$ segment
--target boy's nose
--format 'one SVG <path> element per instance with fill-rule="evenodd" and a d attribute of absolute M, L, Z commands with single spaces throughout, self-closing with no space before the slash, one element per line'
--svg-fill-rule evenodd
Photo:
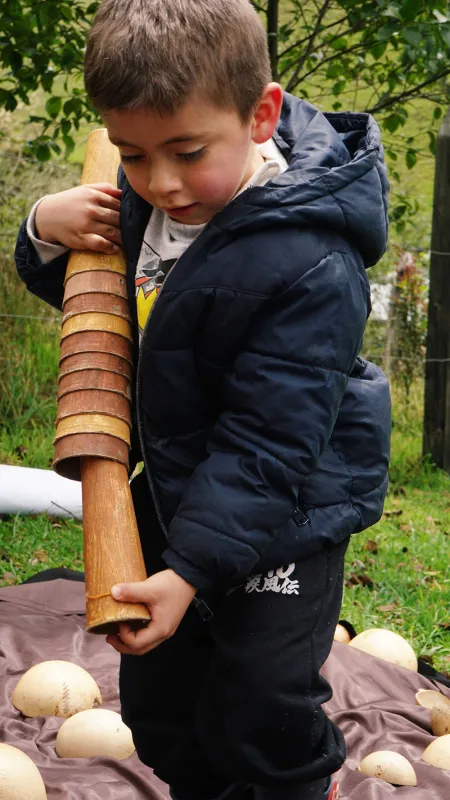
<path fill-rule="evenodd" d="M 174 171 L 158 168 L 160 169 L 153 169 L 149 175 L 148 190 L 155 198 L 164 198 L 174 192 L 179 192 L 182 188 L 182 182 L 181 180 Z"/>

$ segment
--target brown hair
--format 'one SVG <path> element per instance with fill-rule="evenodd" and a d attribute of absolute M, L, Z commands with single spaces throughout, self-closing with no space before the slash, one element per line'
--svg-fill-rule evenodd
<path fill-rule="evenodd" d="M 244 122 L 248 121 L 271 77 L 266 37 L 261 21 L 249 0 L 103 0 L 96 15 L 89 35 L 85 60 L 85 85 L 92 103 L 99 111 L 118 110 L 156 109 L 161 115 L 171 114 L 178 110 L 195 90 L 218 107 L 237 111 Z"/>

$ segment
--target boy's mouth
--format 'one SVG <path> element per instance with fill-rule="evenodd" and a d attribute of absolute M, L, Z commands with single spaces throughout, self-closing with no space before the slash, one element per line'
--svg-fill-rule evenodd
<path fill-rule="evenodd" d="M 195 203 L 182 207 L 177 207 L 161 209 L 171 217 L 182 217 L 187 216 L 191 213 L 198 207 L 199 203 Z"/>

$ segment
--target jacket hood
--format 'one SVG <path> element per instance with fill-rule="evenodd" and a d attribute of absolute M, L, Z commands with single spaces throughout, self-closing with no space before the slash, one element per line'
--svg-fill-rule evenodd
<path fill-rule="evenodd" d="M 389 189 L 379 127 L 369 113 L 323 113 L 307 102 L 285 93 L 280 119 L 274 139 L 289 164 L 288 170 L 262 187 L 254 187 L 237 196 L 217 217 L 214 224 L 235 234 L 242 228 L 249 231 L 272 225 L 283 225 L 331 230 L 340 234 L 359 250 L 367 267 L 376 263 L 385 251 L 387 242 L 387 205 Z"/>

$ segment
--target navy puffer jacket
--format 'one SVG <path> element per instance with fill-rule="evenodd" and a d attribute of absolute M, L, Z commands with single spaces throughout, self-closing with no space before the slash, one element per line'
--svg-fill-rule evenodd
<path fill-rule="evenodd" d="M 358 357 L 370 304 L 366 269 L 380 258 L 386 248 L 388 187 L 378 126 L 367 113 L 323 114 L 309 104 L 286 94 L 275 140 L 289 164 L 288 170 L 265 186 L 245 191 L 214 217 L 169 274 L 146 327 L 140 353 L 135 404 L 140 443 L 152 491 L 148 513 L 168 536 L 164 562 L 203 592 L 233 586 L 249 575 L 305 558 L 328 542 L 337 542 L 374 524 L 380 518 L 387 486 L 390 428 L 390 400 L 386 378 L 378 368 Z M 17 270 L 31 291 L 60 308 L 66 257 L 42 266 L 22 226 L 16 250 Z M 135 320 L 134 275 L 142 239 L 152 208 L 134 193 L 121 172 L 120 180 L 123 190 L 121 224 L 128 265 L 130 301 Z"/>

